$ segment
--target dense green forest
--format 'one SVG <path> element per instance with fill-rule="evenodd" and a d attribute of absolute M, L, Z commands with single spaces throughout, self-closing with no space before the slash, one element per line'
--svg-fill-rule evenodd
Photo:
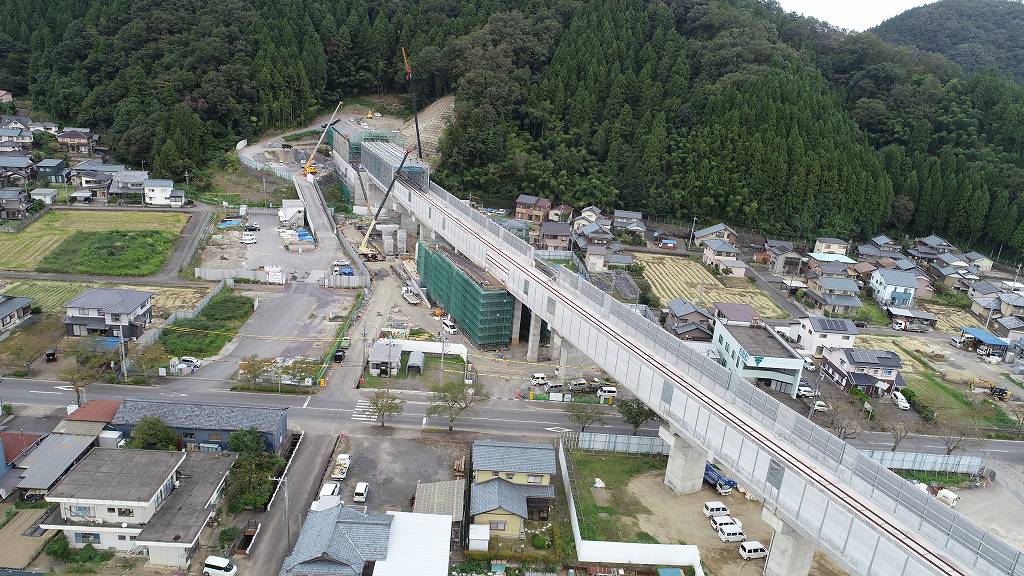
<path fill-rule="evenodd" d="M 399 47 L 410 50 L 416 91 L 423 101 L 454 91 L 457 118 L 442 140 L 437 179 L 456 193 L 507 199 L 525 191 L 570 203 L 639 209 L 661 217 L 720 219 L 777 236 L 865 236 L 883 229 L 898 235 L 938 232 L 975 247 L 1024 252 L 1024 88 L 993 73 L 968 74 L 945 56 L 882 42 L 875 34 L 845 33 L 822 22 L 785 13 L 774 2 L 753 0 L 302 0 L 133 0 L 77 2 L 70 0 L 8 0 L 0 6 L 0 86 L 30 97 L 35 107 L 69 123 L 96 126 L 120 159 L 137 164 L 145 158 L 156 173 L 174 176 L 218 161 L 237 139 L 307 120 L 339 97 L 405 91 Z"/>
<path fill-rule="evenodd" d="M 1002 72 L 1024 84 L 1024 3 L 1020 0 L 943 0 L 911 9 L 880 24 L 873 31 L 886 41 L 942 54 L 961 66 L 968 72 L 993 70 Z"/>

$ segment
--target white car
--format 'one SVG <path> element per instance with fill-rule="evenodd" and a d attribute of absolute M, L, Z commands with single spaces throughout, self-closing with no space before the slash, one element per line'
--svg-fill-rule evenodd
<path fill-rule="evenodd" d="M 811 357 L 804 357 L 804 370 L 808 372 L 812 372 L 816 371 L 816 365 Z"/>
<path fill-rule="evenodd" d="M 358 482 L 355 488 L 353 497 L 353 501 L 356 502 L 365 503 L 368 494 L 369 486 L 367 482 Z"/>
<path fill-rule="evenodd" d="M 237 566 L 232 563 L 229 559 L 217 556 L 209 556 L 204 560 L 203 571 L 203 576 L 235 576 L 237 573 Z"/>
<path fill-rule="evenodd" d="M 244 232 L 241 237 L 241 244 L 256 244 L 257 240 L 255 234 L 250 232 Z"/>
<path fill-rule="evenodd" d="M 797 398 L 811 398 L 816 397 L 820 395 L 815 389 L 808 386 L 798 386 L 796 394 Z"/>
<path fill-rule="evenodd" d="M 351 266 L 351 262 L 349 260 L 345 259 L 339 259 L 334 261 L 333 265 L 338 267 L 342 267 Z"/>
<path fill-rule="evenodd" d="M 198 368 L 202 365 L 202 361 L 198 358 L 187 356 L 183 356 L 179 359 L 179 363 L 190 367 Z"/>
<path fill-rule="evenodd" d="M 832 409 L 826 402 L 818 400 L 814 403 L 813 407 L 813 411 L 818 412 L 826 412 Z"/>

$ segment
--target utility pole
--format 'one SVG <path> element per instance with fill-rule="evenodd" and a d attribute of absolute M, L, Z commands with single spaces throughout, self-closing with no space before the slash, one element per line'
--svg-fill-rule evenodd
<path fill-rule="evenodd" d="M 689 251 L 693 242 L 695 238 L 695 228 L 697 219 L 697 215 L 694 215 L 691 226 L 691 231 L 688 237 L 686 249 Z"/>
<path fill-rule="evenodd" d="M 285 499 L 285 508 L 284 515 L 286 526 L 287 541 L 286 542 L 286 550 L 291 546 L 290 526 L 289 509 L 288 482 L 287 476 L 279 477 L 270 476 L 270 480 L 279 482 L 283 484 L 284 495 Z"/>
<path fill-rule="evenodd" d="M 1021 270 L 1021 263 L 1018 263 L 1016 267 L 1014 279 L 1014 286 L 1016 289 L 1016 285 L 1020 270 Z"/>
<path fill-rule="evenodd" d="M 439 336 L 441 340 L 441 361 L 440 365 L 441 369 L 441 385 L 443 386 L 445 381 L 444 364 L 445 355 L 447 338 L 446 337 L 447 335 L 443 328 L 439 332 Z"/>

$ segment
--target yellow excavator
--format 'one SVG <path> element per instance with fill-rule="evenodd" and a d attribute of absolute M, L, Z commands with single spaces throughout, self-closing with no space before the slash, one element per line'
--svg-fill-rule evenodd
<path fill-rule="evenodd" d="M 370 246 L 370 237 L 377 223 L 380 214 L 384 207 L 396 181 L 403 167 L 411 152 L 411 147 L 405 153 L 402 160 L 396 169 L 389 185 L 372 219 L 358 248 L 358 255 L 365 261 L 375 261 L 384 260 L 384 255 L 379 253 Z"/>
<path fill-rule="evenodd" d="M 334 119 L 343 103 L 340 100 L 334 112 L 332 114 L 330 121 L 325 125 L 321 135 L 315 147 L 311 152 L 309 157 L 303 168 L 303 175 L 313 175 L 317 174 L 317 170 L 313 163 L 316 154 L 326 135 L 328 130 L 332 127 L 335 122 Z"/>

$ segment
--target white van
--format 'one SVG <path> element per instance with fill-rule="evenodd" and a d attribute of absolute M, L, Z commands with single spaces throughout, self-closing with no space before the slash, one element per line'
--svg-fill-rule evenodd
<path fill-rule="evenodd" d="M 952 491 L 947 489 L 940 489 L 936 495 L 936 498 L 945 505 L 951 508 L 956 508 L 957 505 L 960 498 L 959 495 Z"/>
<path fill-rule="evenodd" d="M 718 531 L 718 536 L 722 542 L 740 542 L 745 540 L 746 536 L 741 527 L 734 525 L 724 525 Z"/>
<path fill-rule="evenodd" d="M 332 496 L 338 495 L 340 491 L 340 484 L 336 482 L 325 482 L 322 486 L 319 492 L 319 497 Z"/>
<path fill-rule="evenodd" d="M 758 541 L 745 541 L 740 544 L 739 551 L 741 558 L 748 560 L 763 558 L 768 555 L 768 550 L 763 544 Z"/>
<path fill-rule="evenodd" d="M 812 357 L 808 356 L 803 356 L 804 366 L 804 370 L 808 372 L 816 372 L 817 367 Z"/>
<path fill-rule="evenodd" d="M 369 486 L 367 482 L 358 482 L 355 488 L 353 496 L 353 501 L 356 502 L 365 503 L 368 494 Z"/>
<path fill-rule="evenodd" d="M 542 386 L 547 384 L 547 378 L 546 374 L 542 373 L 533 373 L 531 379 L 531 384 L 535 386 Z"/>
<path fill-rule="evenodd" d="M 448 319 L 444 319 L 442 322 L 442 327 L 445 332 L 452 335 L 457 334 L 458 330 L 456 326 L 452 321 Z"/>
<path fill-rule="evenodd" d="M 703 510 L 704 515 L 708 518 L 716 516 L 730 516 L 730 510 L 727 505 L 719 501 L 710 501 L 704 503 Z"/>
<path fill-rule="evenodd" d="M 603 386 L 597 390 L 597 398 L 602 402 L 606 402 L 609 398 L 614 400 L 617 396 L 617 388 L 613 386 Z"/>
<path fill-rule="evenodd" d="M 732 525 L 742 529 L 742 523 L 737 519 L 727 515 L 723 516 L 712 516 L 710 519 L 710 525 L 715 532 L 719 531 L 722 527 Z"/>
<path fill-rule="evenodd" d="M 891 395 L 892 398 L 897 407 L 902 410 L 909 410 L 910 406 L 908 401 L 902 393 L 894 390 Z"/>
<path fill-rule="evenodd" d="M 203 576 L 235 576 L 237 573 L 237 566 L 232 563 L 229 559 L 217 556 L 208 556 L 204 562 L 203 571 Z"/>
<path fill-rule="evenodd" d="M 254 233 L 250 232 L 244 232 L 241 237 L 241 244 L 256 244 L 256 237 Z"/>
<path fill-rule="evenodd" d="M 563 383 L 559 382 L 549 382 L 544 385 L 545 389 L 548 393 L 560 393 L 564 392 L 565 387 Z"/>

